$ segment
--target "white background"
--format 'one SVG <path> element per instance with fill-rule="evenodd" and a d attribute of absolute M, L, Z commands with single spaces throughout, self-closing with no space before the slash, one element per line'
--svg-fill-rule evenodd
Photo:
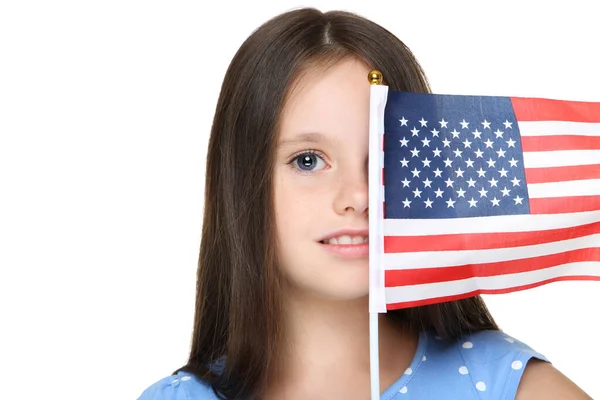
<path fill-rule="evenodd" d="M 7 399 L 134 399 L 151 384 L 185 363 L 191 335 L 197 257 L 202 211 L 205 153 L 212 115 L 226 66 L 244 39 L 266 19 L 299 5 L 312 5 L 324 10 L 341 8 L 362 14 L 392 31 L 416 53 L 437 93 L 512 95 L 600 101 L 599 25 L 593 2 L 534 3 L 441 1 L 313 1 L 309 4 L 283 0 L 269 6 L 266 1 L 239 2 L 161 1 L 5 1 L 0 4 L 0 397 Z M 598 327 L 600 283 L 557 283 L 520 293 L 485 298 L 502 328 L 546 355 L 561 370 L 594 397 L 600 397 Z"/>

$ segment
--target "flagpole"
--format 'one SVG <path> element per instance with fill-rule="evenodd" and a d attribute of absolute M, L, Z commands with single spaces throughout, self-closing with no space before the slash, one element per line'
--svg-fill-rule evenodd
<path fill-rule="evenodd" d="M 369 310 L 370 372 L 371 400 L 380 400 L 379 344 L 379 313 L 386 312 L 383 269 L 381 265 L 381 255 L 383 251 L 383 200 L 382 196 L 383 188 L 382 176 L 383 160 L 383 120 L 385 104 L 387 99 L 387 86 L 382 85 L 383 77 L 380 71 L 374 70 L 369 73 L 368 80 L 371 85 L 370 92 L 369 152 Z"/>

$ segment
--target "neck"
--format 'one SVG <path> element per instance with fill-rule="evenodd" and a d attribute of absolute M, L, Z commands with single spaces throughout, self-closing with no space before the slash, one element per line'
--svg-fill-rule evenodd
<path fill-rule="evenodd" d="M 321 394 L 313 398 L 319 398 L 328 388 L 335 389 L 338 395 L 333 397 L 339 398 L 339 387 L 349 388 L 348 382 L 353 382 L 352 393 L 364 393 L 368 396 L 370 384 L 370 362 L 368 297 L 347 301 L 336 301 L 290 293 L 286 303 L 284 321 L 286 341 L 283 345 L 279 376 L 274 381 L 278 382 L 277 386 L 287 394 L 284 398 L 297 398 L 291 393 L 315 396 L 315 391 Z M 411 362 L 415 352 L 417 340 L 415 335 L 405 331 L 383 314 L 379 314 L 380 379 L 382 391 L 397 379 Z"/>

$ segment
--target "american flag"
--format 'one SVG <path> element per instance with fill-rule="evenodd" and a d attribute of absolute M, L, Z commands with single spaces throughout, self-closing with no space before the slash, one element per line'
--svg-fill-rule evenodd
<path fill-rule="evenodd" d="M 449 301 L 481 294 L 503 293 L 530 288 L 559 280 L 600 280 L 600 103 L 566 101 L 534 98 L 440 95 L 387 91 L 383 122 L 382 181 L 381 190 L 383 223 L 381 229 L 383 253 L 380 262 L 383 268 L 385 300 L 387 310 Z"/>

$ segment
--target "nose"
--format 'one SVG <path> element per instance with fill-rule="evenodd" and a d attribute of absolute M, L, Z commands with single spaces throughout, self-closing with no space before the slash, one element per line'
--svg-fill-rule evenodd
<path fill-rule="evenodd" d="M 341 215 L 351 212 L 358 214 L 368 215 L 368 170 L 366 164 L 363 168 L 352 171 L 348 171 L 337 181 L 336 194 L 334 201 L 334 206 L 335 212 Z"/>

